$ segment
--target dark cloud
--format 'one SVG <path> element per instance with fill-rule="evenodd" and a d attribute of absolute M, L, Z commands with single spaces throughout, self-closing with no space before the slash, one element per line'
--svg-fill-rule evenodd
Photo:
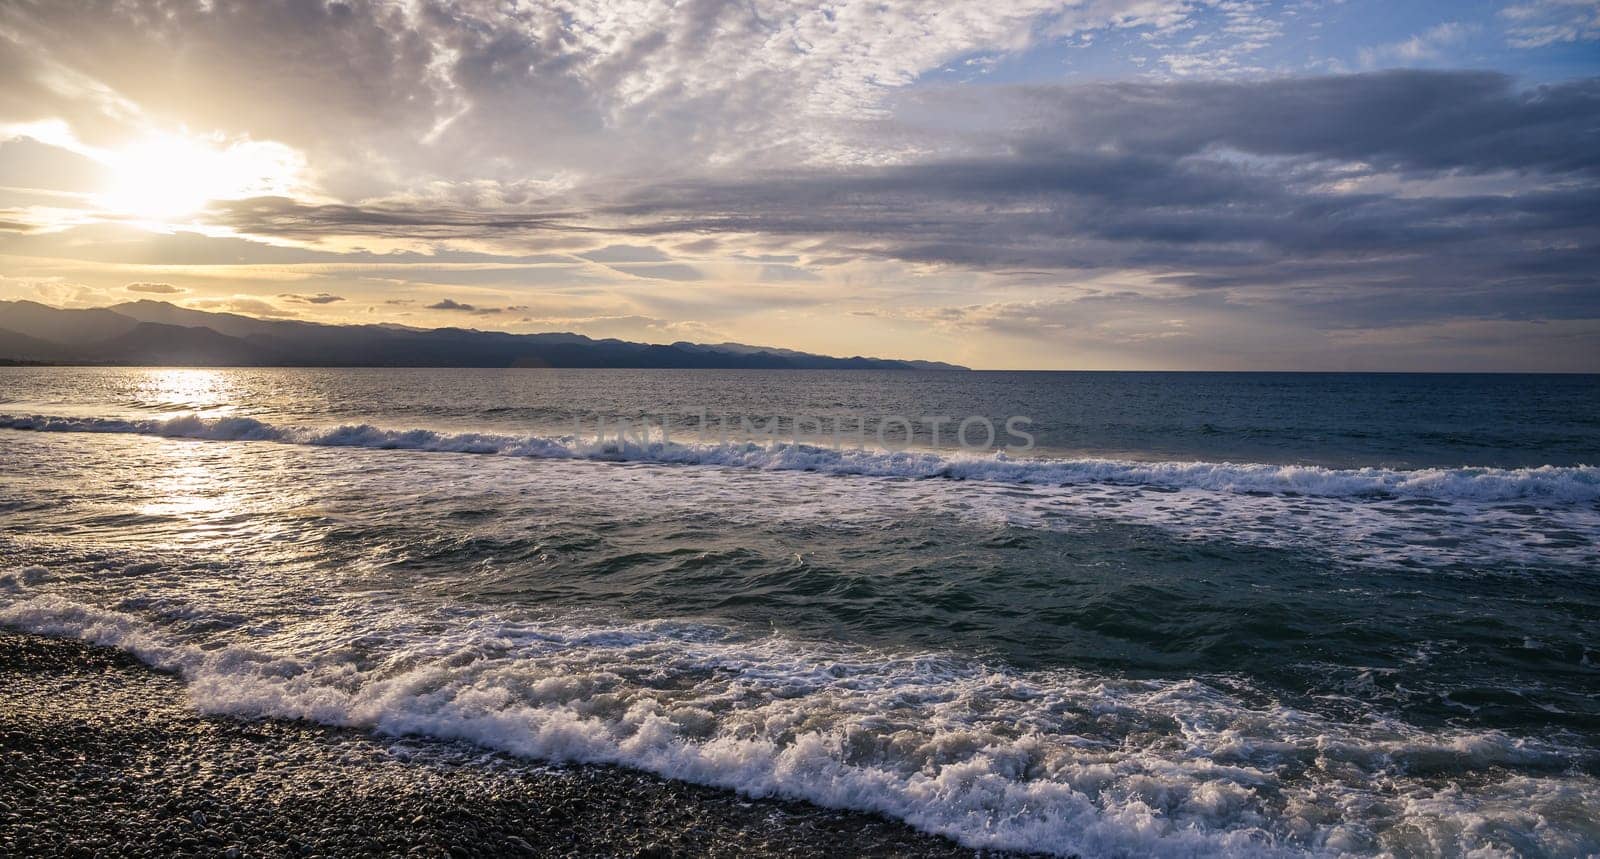
<path fill-rule="evenodd" d="M 1103 84 L 940 91 L 900 105 L 891 125 L 915 129 L 922 114 L 971 110 L 975 127 L 950 140 L 943 158 L 867 168 L 823 167 L 588 187 L 559 208 L 484 212 L 452 207 L 305 206 L 285 200 L 246 201 L 225 210 L 226 222 L 250 233 L 548 240 L 552 236 L 632 236 L 582 256 L 636 276 L 692 281 L 702 275 L 640 240 L 760 236 L 769 243 L 809 243 L 816 264 L 868 257 L 996 271 L 1095 272 L 1131 268 L 1197 290 L 1252 290 L 1260 299 L 1325 310 L 1335 325 L 1384 317 L 1395 322 L 1455 311 L 1494 316 L 1600 317 L 1600 78 L 1519 90 L 1507 76 L 1492 73 L 1398 71 L 1375 74 L 1235 81 Z M 770 264 L 761 279 L 805 279 L 804 269 Z"/>
<path fill-rule="evenodd" d="M 325 293 L 311 295 L 301 294 L 281 294 L 277 297 L 294 303 L 322 305 L 340 302 L 346 300 L 341 296 Z"/>
<path fill-rule="evenodd" d="M 434 310 L 468 313 L 475 315 L 493 315 L 511 312 L 524 312 L 528 310 L 528 306 L 518 305 L 506 307 L 488 307 L 459 302 L 448 298 L 444 298 L 437 302 L 427 305 L 425 309 Z"/>
<path fill-rule="evenodd" d="M 167 295 L 180 294 L 187 290 L 167 283 L 155 282 L 133 282 L 125 285 L 124 289 L 128 291 L 142 293 Z"/>
<path fill-rule="evenodd" d="M 987 95 L 991 103 L 1032 106 L 1029 124 L 967 142 L 986 153 L 880 168 L 764 174 L 737 181 L 676 182 L 638 188 L 596 218 L 617 218 L 634 235 L 727 233 L 828 240 L 832 249 L 911 262 L 996 270 L 1033 269 L 1086 272 L 1126 269 L 1167 274 L 1168 282 L 1200 289 L 1250 289 L 1284 303 L 1320 307 L 1332 320 L 1397 322 L 1434 314 L 1600 318 L 1600 83 L 1594 79 L 1519 91 L 1502 75 L 1468 72 L 1394 72 L 1369 75 L 1194 84 L 1122 84 L 1002 90 Z"/>
<path fill-rule="evenodd" d="M 1016 144 L 1025 151 L 1051 152 L 1064 143 L 1084 151 L 1108 146 L 1168 160 L 1226 148 L 1257 156 L 1361 162 L 1379 170 L 1523 170 L 1559 173 L 1600 170 L 1600 79 L 1590 78 L 1520 89 L 1513 78 L 1496 72 L 1396 70 L 1362 75 L 1168 83 L 1121 82 L 1076 86 L 1032 86 L 985 94 L 988 106 L 971 105 L 972 91 L 935 95 L 985 111 L 1006 110 L 1026 118 Z"/>
<path fill-rule="evenodd" d="M 568 223 L 582 220 L 584 214 L 574 211 L 558 212 L 474 211 L 451 207 L 311 205 L 280 197 L 263 197 L 219 203 L 214 212 L 216 220 L 258 235 L 317 238 L 330 234 L 430 240 L 458 238 L 503 237 L 536 232 L 574 230 Z"/>
<path fill-rule="evenodd" d="M 427 309 L 436 310 L 474 312 L 478 312 L 478 308 L 470 304 L 460 303 L 447 298 L 439 301 L 433 304 L 427 305 Z"/>

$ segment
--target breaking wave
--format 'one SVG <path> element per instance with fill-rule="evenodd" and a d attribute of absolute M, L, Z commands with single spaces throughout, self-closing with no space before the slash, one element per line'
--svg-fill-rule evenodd
<path fill-rule="evenodd" d="M 242 640 L 204 644 L 125 613 L 32 591 L 49 574 L 33 567 L 0 579 L 0 625 L 114 646 L 184 678 L 192 704 L 207 713 L 300 719 L 391 734 L 458 740 L 537 760 L 619 764 L 756 796 L 778 796 L 885 814 L 974 847 L 1032 850 L 1067 856 L 1272 856 L 1429 853 L 1498 855 L 1511 831 L 1522 855 L 1577 855 L 1600 849 L 1600 782 L 1571 769 L 1573 750 L 1488 730 L 1426 730 L 1389 720 L 1344 724 L 1278 704 L 1249 705 L 1205 680 L 1129 680 L 1074 671 L 1017 672 L 937 653 L 898 654 L 772 637 L 742 638 L 712 627 L 660 623 L 556 627 L 486 615 L 425 616 L 374 608 L 362 619 L 375 652 L 284 650 Z"/>
<path fill-rule="evenodd" d="M 1240 493 L 1288 493 L 1322 496 L 1398 496 L 1450 500 L 1582 503 L 1600 500 L 1600 466 L 1545 466 L 1513 469 L 1488 467 L 1401 469 L 1371 467 L 1340 469 L 1315 466 L 1221 462 L 1149 462 L 1093 458 L 1059 459 L 1013 457 L 1001 452 L 989 455 L 847 449 L 792 443 L 695 444 L 584 439 L 579 437 L 440 432 L 426 429 L 392 430 L 366 424 L 323 427 L 278 426 L 250 418 L 111 419 L 107 418 L 0 415 L 0 428 L 45 432 L 123 433 L 206 440 L 263 441 L 317 446 L 450 452 L 550 459 L 580 459 L 716 466 L 888 477 L 957 479 L 1019 484 L 1100 484 L 1187 488 Z"/>

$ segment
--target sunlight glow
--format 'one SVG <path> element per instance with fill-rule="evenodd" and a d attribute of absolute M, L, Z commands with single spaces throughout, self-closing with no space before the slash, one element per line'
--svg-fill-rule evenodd
<path fill-rule="evenodd" d="M 137 389 L 142 402 L 157 404 L 165 417 L 181 415 L 193 415 L 204 418 L 225 417 L 237 410 L 237 374 L 212 369 L 196 368 L 172 368 L 146 371 Z"/>
<path fill-rule="evenodd" d="M 206 138 L 162 133 L 103 153 L 102 160 L 112 168 L 114 177 L 108 188 L 96 196 L 97 203 L 114 213 L 157 221 L 166 221 L 195 213 L 214 200 L 288 194 L 296 185 L 305 160 L 293 149 L 275 142 L 248 141 L 225 143 Z"/>

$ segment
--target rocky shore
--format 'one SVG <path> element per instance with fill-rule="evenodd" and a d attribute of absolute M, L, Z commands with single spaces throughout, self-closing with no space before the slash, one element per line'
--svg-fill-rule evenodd
<path fill-rule="evenodd" d="M 456 744 L 388 738 L 303 723 L 201 716 L 187 706 L 180 680 L 147 668 L 121 652 L 64 640 L 0 631 L 0 856 L 348 856 L 352 855 L 475 856 L 975 856 L 973 851 L 880 817 L 831 811 L 800 803 L 758 800 L 616 768 L 540 766 Z"/>

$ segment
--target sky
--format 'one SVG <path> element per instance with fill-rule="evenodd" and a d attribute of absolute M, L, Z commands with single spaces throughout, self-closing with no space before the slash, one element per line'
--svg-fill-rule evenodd
<path fill-rule="evenodd" d="M 1374 0 L 884 0 L 809 4 L 764 0 L 548 2 L 493 0 L 5 0 L 0 22 L 0 296 L 79 308 L 142 299 L 291 320 L 580 333 L 653 342 L 742 342 L 834 354 L 946 360 L 983 368 L 1600 372 L 1600 0 L 1381 2 Z"/>

